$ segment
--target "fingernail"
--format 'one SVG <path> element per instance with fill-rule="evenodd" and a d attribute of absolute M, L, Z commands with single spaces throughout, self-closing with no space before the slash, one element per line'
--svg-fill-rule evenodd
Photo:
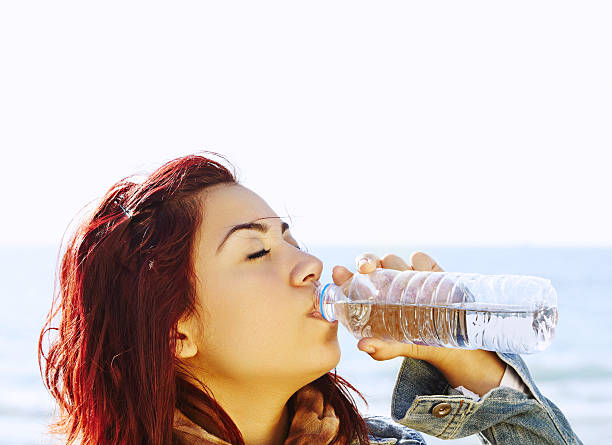
<path fill-rule="evenodd" d="M 373 353 L 375 352 L 375 348 L 372 346 L 367 346 L 362 349 L 362 350 L 368 353 Z"/>

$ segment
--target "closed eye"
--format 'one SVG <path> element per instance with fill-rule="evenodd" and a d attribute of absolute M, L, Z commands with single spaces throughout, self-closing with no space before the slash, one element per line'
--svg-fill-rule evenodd
<path fill-rule="evenodd" d="M 249 255 L 247 256 L 247 260 L 252 261 L 264 256 L 268 254 L 271 250 L 271 249 L 266 250 L 264 249 L 262 250 L 257 252 Z M 293 246 L 295 247 L 299 250 L 302 250 L 297 243 Z"/>
<path fill-rule="evenodd" d="M 272 249 L 264 250 L 266 249 L 262 250 L 253 254 L 247 256 L 247 259 L 250 260 L 254 260 L 260 257 L 262 257 L 268 254 L 271 250 Z"/>

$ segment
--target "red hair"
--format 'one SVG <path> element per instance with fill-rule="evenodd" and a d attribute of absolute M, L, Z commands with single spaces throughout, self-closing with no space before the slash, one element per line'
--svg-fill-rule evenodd
<path fill-rule="evenodd" d="M 188 382 L 174 353 L 178 319 L 195 313 L 196 292 L 192 252 L 195 235 L 201 223 L 202 204 L 198 194 L 208 187 L 222 183 L 237 184 L 236 175 L 220 163 L 201 155 L 189 155 L 166 162 L 140 183 L 131 182 L 128 177 L 115 183 L 69 238 L 65 252 L 61 247 L 52 305 L 39 337 L 38 360 L 45 385 L 59 405 L 59 417 L 52 427 L 52 431 L 66 436 L 68 445 L 79 442 L 83 445 L 132 444 L 168 445 L 178 442 L 172 431 L 174 411 L 178 408 L 199 426 L 212 421 L 221 433 L 221 438 L 233 444 L 245 444 L 242 436 L 234 422 L 212 396 L 203 382 L 197 387 Z M 340 420 L 340 430 L 332 443 L 347 443 L 356 438 L 367 445 L 367 427 L 347 387 L 366 400 L 351 384 L 335 373 L 328 372 L 313 382 L 333 407 Z M 43 342 L 52 331 L 58 331 L 50 339 L 46 355 Z M 295 394 L 288 403 L 292 410 Z"/>

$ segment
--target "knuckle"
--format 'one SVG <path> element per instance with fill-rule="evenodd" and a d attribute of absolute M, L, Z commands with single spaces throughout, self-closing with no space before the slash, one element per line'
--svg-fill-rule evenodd
<path fill-rule="evenodd" d="M 385 261 L 394 260 L 400 257 L 397 257 L 399 256 L 389 253 L 387 254 L 385 254 L 381 259 L 381 261 Z"/>
<path fill-rule="evenodd" d="M 417 251 L 413 253 L 412 254 L 410 258 L 411 262 L 414 264 L 415 261 L 422 264 L 422 263 L 433 262 L 433 259 L 426 253 L 421 251 Z"/>
<path fill-rule="evenodd" d="M 400 264 L 405 263 L 405 262 L 402 257 L 399 256 L 394 254 L 386 254 L 382 259 L 383 262 L 389 262 L 393 264 Z"/>
<path fill-rule="evenodd" d="M 366 259 L 372 262 L 372 263 L 376 263 L 378 259 L 377 255 L 373 253 L 369 252 L 365 252 L 358 255 L 355 260 L 356 265 L 358 265 L 361 259 Z"/>
<path fill-rule="evenodd" d="M 404 270 L 409 268 L 409 267 L 405 260 L 401 257 L 397 255 L 393 254 L 386 254 L 381 261 L 384 267 L 389 268 L 400 270 Z"/>

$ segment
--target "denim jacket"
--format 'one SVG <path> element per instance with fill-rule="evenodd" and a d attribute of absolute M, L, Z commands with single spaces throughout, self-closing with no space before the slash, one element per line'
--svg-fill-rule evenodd
<path fill-rule="evenodd" d="M 363 416 L 370 431 L 369 438 L 373 444 L 393 444 L 402 445 L 427 443 L 416 430 L 443 439 L 454 439 L 476 434 L 483 444 L 516 445 L 539 444 L 554 445 L 559 444 L 570 445 L 583 444 L 572 430 L 568 421 L 558 407 L 540 393 L 525 363 L 518 354 L 497 353 L 501 360 L 515 370 L 530 391 L 531 396 L 509 387 L 494 387 L 477 401 L 464 395 L 450 386 L 446 379 L 435 367 L 424 361 L 405 357 L 399 371 L 391 401 L 391 419 L 383 416 Z M 355 440 L 350 445 L 359 445 Z"/>

